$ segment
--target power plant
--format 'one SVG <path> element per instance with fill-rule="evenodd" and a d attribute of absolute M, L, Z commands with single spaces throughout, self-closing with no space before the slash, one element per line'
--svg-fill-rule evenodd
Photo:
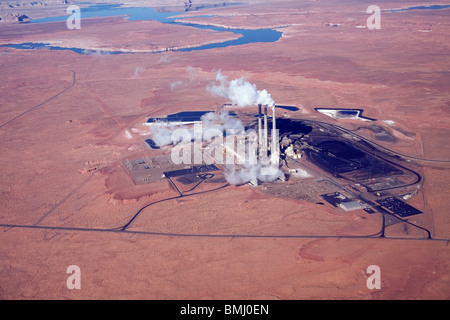
<path fill-rule="evenodd" d="M 251 124 L 256 130 L 245 130 L 244 124 L 237 118 L 235 113 L 230 112 L 227 108 L 223 108 L 218 112 L 198 112 L 192 115 L 189 113 L 169 115 L 166 119 L 161 118 L 149 119 L 146 124 L 152 126 L 153 138 L 146 140 L 151 148 L 155 149 L 155 138 L 160 138 L 164 135 L 171 135 L 167 122 L 176 126 L 181 125 L 185 133 L 192 136 L 183 141 L 194 141 L 194 152 L 190 155 L 201 154 L 204 161 L 223 165 L 224 170 L 235 175 L 236 184 L 241 184 L 249 182 L 253 185 L 258 185 L 261 181 L 265 182 L 279 180 L 285 181 L 285 176 L 280 169 L 280 160 L 281 152 L 279 142 L 279 135 L 277 131 L 275 104 L 257 104 L 258 111 L 257 118 L 257 128 Z M 209 130 L 217 130 L 213 132 L 222 132 L 223 136 L 217 139 L 209 140 Z M 268 108 L 272 108 L 272 115 L 269 119 Z M 172 144 L 170 137 L 166 137 L 166 143 Z M 194 162 L 199 165 L 201 161 L 197 158 Z M 185 146 L 186 150 L 190 150 L 191 146 Z M 163 129 L 157 129 L 161 124 Z M 205 141 L 198 140 L 200 136 Z M 269 120 L 273 122 L 270 127 Z M 269 127 L 272 132 L 269 134 Z M 192 123 L 194 128 L 191 128 Z"/>
<path fill-rule="evenodd" d="M 417 193 L 417 186 L 421 181 L 421 175 L 393 160 L 389 154 L 383 155 L 383 150 L 367 149 L 366 140 L 341 127 L 321 121 L 281 117 L 277 120 L 275 107 L 291 110 L 294 107 L 278 105 L 262 100 L 249 106 L 254 110 L 249 112 L 236 113 L 230 111 L 236 104 L 225 105 L 218 111 L 205 111 L 185 112 L 169 115 L 165 118 L 148 118 L 146 124 L 151 126 L 152 137 L 166 142 L 160 145 L 151 139 L 145 139 L 151 150 L 168 145 L 172 147 L 160 150 L 152 157 L 124 161 L 124 166 L 136 184 L 152 183 L 167 178 L 176 191 L 182 194 L 182 189 L 176 186 L 196 187 L 202 183 L 221 183 L 226 181 L 230 185 L 243 185 L 248 183 L 256 187 L 263 183 L 261 190 L 268 194 L 299 200 L 304 200 L 321 204 L 325 201 L 341 212 L 363 210 L 370 214 L 378 212 L 384 215 L 397 214 L 402 217 L 419 214 L 423 212 L 408 205 L 391 193 L 386 193 L 385 190 L 395 190 L 404 199 Z M 188 136 L 182 143 L 177 139 L 169 139 L 173 130 L 179 129 Z M 345 117 L 349 114 L 347 109 L 333 109 L 341 112 Z M 207 130 L 215 131 L 216 135 L 213 140 Z M 274 183 L 281 180 L 288 183 Z M 269 116 L 269 108 L 273 110 Z"/>

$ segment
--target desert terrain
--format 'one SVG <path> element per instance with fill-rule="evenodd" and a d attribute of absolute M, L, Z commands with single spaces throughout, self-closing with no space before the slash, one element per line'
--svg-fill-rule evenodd
<path fill-rule="evenodd" d="M 322 299 L 437 299 L 450 299 L 449 243 L 450 237 L 449 193 L 450 167 L 450 119 L 449 8 L 393 12 L 389 10 L 429 5 L 429 1 L 377 1 L 382 11 L 380 30 L 366 29 L 368 1 L 238 1 L 243 4 L 215 7 L 220 1 L 191 1 L 204 9 L 184 11 L 184 0 L 176 17 L 186 23 L 227 27 L 229 31 L 217 31 L 155 21 L 130 21 L 123 17 L 90 18 L 82 21 L 80 30 L 67 30 L 66 22 L 26 23 L 12 22 L 0 24 L 0 45 L 45 42 L 68 48 L 76 47 L 86 51 L 84 55 L 68 50 L 0 48 L 0 165 L 0 299 L 255 299 L 280 300 Z M 327 204 L 278 197 L 268 192 L 270 185 L 229 185 L 203 182 L 196 192 L 182 198 L 166 179 L 150 184 L 135 184 L 122 165 L 125 160 L 169 153 L 169 149 L 152 150 L 144 143 L 147 117 L 162 117 L 179 111 L 218 111 L 228 100 L 211 94 L 206 88 L 215 81 L 218 69 L 229 79 L 244 78 L 269 92 L 277 104 L 298 107 L 298 111 L 280 110 L 281 117 L 315 120 L 342 126 L 406 157 L 423 178 L 414 196 L 407 202 L 424 212 L 407 220 L 432 232 L 430 238 L 405 222 L 387 227 L 385 237 L 375 237 L 382 225 L 381 215 L 358 210 L 344 213 Z M 277 42 L 248 44 L 184 52 L 175 50 L 237 39 L 233 29 L 272 29 L 283 33 Z M 395 139 L 378 141 L 375 133 L 356 120 L 336 120 L 316 112 L 314 108 L 360 108 Z M 51 3 L 47 6 L 1 7 L 2 15 L 11 12 L 37 18 L 64 15 L 65 7 L 78 1 Z M 66 268 L 76 264 L 81 270 L 81 290 L 68 290 Z M 366 269 L 373 264 L 381 268 L 381 289 L 368 289 Z M 170 1 L 139 1 L 139 5 L 163 9 Z M 123 233 L 119 229 L 147 204 L 130 226 Z M 125 54 L 89 54 L 90 50 L 121 51 Z M 254 112 L 254 107 L 236 108 L 236 112 Z M 449 5 L 447 1 L 433 1 L 432 5 Z M 119 1 L 135 7 L 136 1 Z"/>

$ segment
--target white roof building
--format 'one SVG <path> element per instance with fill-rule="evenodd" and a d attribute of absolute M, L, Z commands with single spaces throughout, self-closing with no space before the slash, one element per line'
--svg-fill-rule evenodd
<path fill-rule="evenodd" d="M 355 210 L 363 208 L 362 207 L 361 203 L 357 201 L 351 201 L 349 202 L 343 202 L 339 204 L 339 207 L 346 211 L 350 211 Z"/>

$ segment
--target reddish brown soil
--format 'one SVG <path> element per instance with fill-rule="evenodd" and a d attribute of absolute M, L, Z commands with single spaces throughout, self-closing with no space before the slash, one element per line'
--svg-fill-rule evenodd
<path fill-rule="evenodd" d="M 231 33 L 226 33 L 189 27 L 186 33 L 186 27 L 165 24 L 155 21 L 128 21 L 124 18 L 117 17 L 98 19 L 84 19 L 81 29 L 69 32 L 65 22 L 59 22 L 38 24 L 6 25 L 0 39 L 0 44 L 11 43 L 41 42 L 62 47 L 71 47 L 83 48 L 87 50 L 138 52 L 157 52 L 169 50 L 174 50 L 187 47 L 193 47 L 210 43 L 219 42 L 236 39 L 238 35 Z"/>

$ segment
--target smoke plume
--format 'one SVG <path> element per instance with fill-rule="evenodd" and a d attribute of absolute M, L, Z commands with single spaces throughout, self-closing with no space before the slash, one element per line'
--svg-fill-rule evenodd
<path fill-rule="evenodd" d="M 256 85 L 246 81 L 244 77 L 228 81 L 226 77 L 222 75 L 221 71 L 219 70 L 216 76 L 216 83 L 209 86 L 207 88 L 212 94 L 223 97 L 231 101 L 234 106 L 243 107 L 261 104 L 273 108 L 275 105 L 274 101 L 269 93 L 265 90 L 257 90 Z"/>
<path fill-rule="evenodd" d="M 267 106 L 271 108 L 275 108 L 275 103 L 270 94 L 265 90 L 258 90 L 255 84 L 250 83 L 243 77 L 229 81 L 219 69 L 216 75 L 216 82 L 206 88 L 213 94 L 230 100 L 233 105 L 238 107 L 255 106 L 259 104 Z M 225 168 L 225 177 L 228 182 L 233 185 L 240 185 L 250 182 L 256 184 L 259 182 L 267 182 L 274 181 L 278 179 L 284 180 L 285 176 L 278 166 L 270 164 L 264 164 L 260 162 L 253 164 L 246 164 L 242 166 L 230 165 Z"/>
<path fill-rule="evenodd" d="M 285 176 L 283 172 L 277 167 L 270 165 L 264 165 L 257 163 L 258 164 L 248 165 L 248 164 L 238 168 L 237 166 L 229 166 L 225 167 L 224 175 L 228 183 L 232 185 L 241 185 L 250 182 L 254 184 L 258 184 L 258 182 L 270 182 L 274 181 L 278 179 L 284 180 Z"/>
<path fill-rule="evenodd" d="M 175 145 L 182 142 L 173 137 L 173 131 L 177 129 L 184 129 L 186 133 L 189 133 L 191 140 L 202 141 L 204 136 L 205 131 L 213 128 L 223 133 L 229 130 L 234 130 L 234 132 L 244 132 L 244 126 L 241 121 L 233 116 L 225 109 L 222 109 L 218 112 L 210 112 L 205 114 L 201 117 L 202 127 L 202 132 L 194 132 L 194 128 L 191 128 L 185 125 L 175 125 L 168 122 L 161 121 L 152 124 L 150 128 L 153 138 L 153 140 L 157 146 L 161 147 L 172 144 Z"/>
<path fill-rule="evenodd" d="M 245 133 L 245 128 L 242 122 L 233 116 L 227 110 L 223 109 L 218 112 L 211 112 L 206 114 L 201 117 L 202 125 L 202 132 L 194 132 L 194 129 L 183 125 L 174 126 L 169 123 L 161 123 L 158 125 L 152 125 L 150 129 L 153 135 L 153 139 L 156 144 L 161 147 L 170 144 L 175 145 L 182 142 L 172 138 L 172 131 L 176 129 L 184 129 L 186 133 L 189 133 L 191 140 L 199 141 L 203 140 L 205 131 L 214 128 L 223 133 L 229 130 L 234 130 L 235 133 Z M 250 83 L 243 77 L 230 81 L 218 70 L 216 77 L 216 82 L 206 88 L 214 95 L 220 96 L 230 100 L 233 105 L 238 107 L 255 106 L 259 104 L 265 105 L 274 108 L 275 104 L 270 94 L 265 90 L 258 90 L 255 84 Z M 249 182 L 253 183 L 274 181 L 278 179 L 284 180 L 285 176 L 278 166 L 263 161 L 259 158 L 259 162 L 253 164 L 247 163 L 239 166 L 235 165 L 229 165 L 225 166 L 224 174 L 227 181 L 233 185 L 241 185 Z M 192 70 L 187 69 L 190 74 Z M 201 133 L 201 137 L 197 136 Z"/>
<path fill-rule="evenodd" d="M 113 54 L 111 53 L 113 52 L 97 50 L 88 49 L 84 49 L 82 52 L 82 54 L 86 55 L 95 56 L 105 56 Z"/>
<path fill-rule="evenodd" d="M 158 147 L 162 147 L 173 143 L 172 138 L 172 131 L 173 127 L 166 123 L 162 122 L 158 122 L 156 123 L 151 125 L 150 130 L 152 134 L 153 138 L 153 140 Z"/>
<path fill-rule="evenodd" d="M 175 81 L 170 84 L 170 90 L 173 92 L 174 91 L 176 87 L 183 85 L 183 82 L 181 81 Z"/>
<path fill-rule="evenodd" d="M 218 113 L 214 112 L 207 113 L 201 117 L 203 129 L 207 130 L 213 127 L 218 129 L 223 132 L 227 130 L 233 130 L 236 132 L 244 132 L 244 126 L 242 122 L 237 118 L 233 116 L 225 109 L 221 109 Z"/>
<path fill-rule="evenodd" d="M 133 79 L 135 79 L 139 77 L 139 73 L 143 71 L 145 71 L 145 69 L 141 67 L 136 67 L 134 74 L 132 78 Z"/>

